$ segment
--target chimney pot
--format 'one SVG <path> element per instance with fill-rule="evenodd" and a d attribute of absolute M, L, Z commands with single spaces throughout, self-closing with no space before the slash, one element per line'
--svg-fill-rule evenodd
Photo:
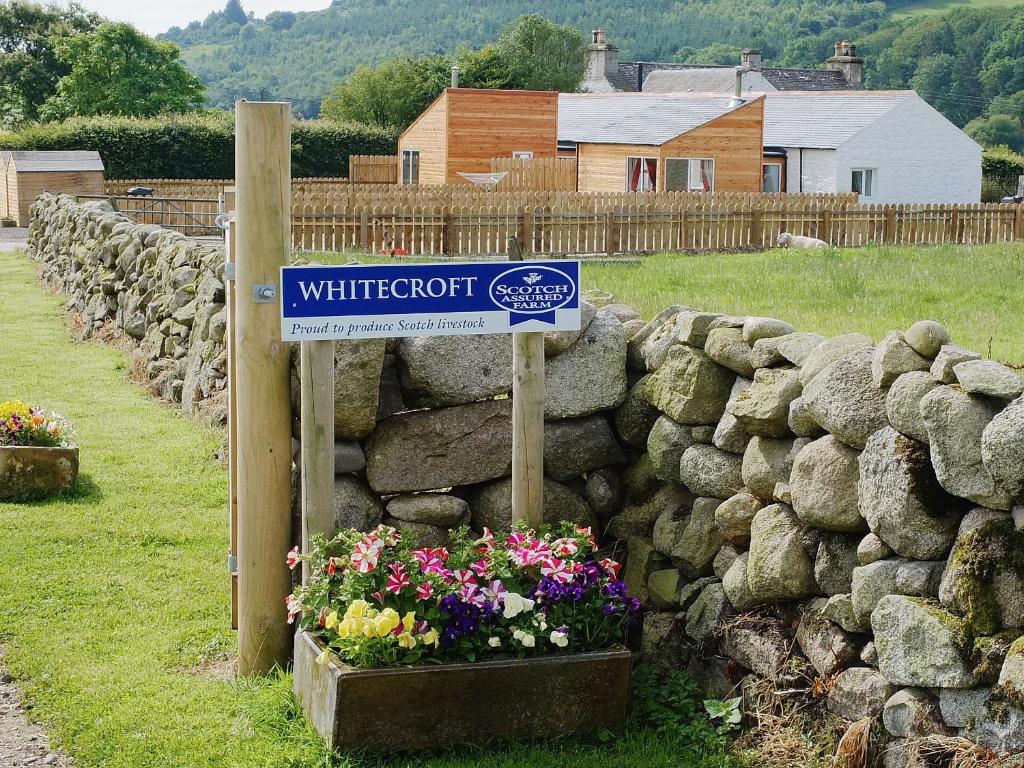
<path fill-rule="evenodd" d="M 842 40 L 835 43 L 834 47 L 835 53 L 825 61 L 827 69 L 841 72 L 848 83 L 855 88 L 863 88 L 863 59 L 856 55 L 856 47 L 850 40 Z"/>
<path fill-rule="evenodd" d="M 748 48 L 741 51 L 741 66 L 748 71 L 760 71 L 762 62 L 762 55 L 759 49 Z"/>
<path fill-rule="evenodd" d="M 600 28 L 592 30 L 592 40 L 593 44 L 600 45 L 605 44 L 606 40 L 605 30 Z"/>

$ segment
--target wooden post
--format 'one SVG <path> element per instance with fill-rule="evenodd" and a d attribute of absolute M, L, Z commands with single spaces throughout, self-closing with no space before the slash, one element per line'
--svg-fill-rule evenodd
<path fill-rule="evenodd" d="M 535 526 L 543 521 L 543 448 L 544 426 L 544 334 L 540 332 L 513 333 L 512 458 L 512 523 L 523 521 Z M 509 261 L 518 261 L 524 259 L 523 242 L 514 236 L 509 242 Z"/>
<path fill-rule="evenodd" d="M 751 208 L 751 245 L 758 249 L 764 249 L 764 231 L 763 210 L 757 207 Z"/>
<path fill-rule="evenodd" d="M 239 622 L 238 655 L 240 675 L 265 674 L 288 659 L 291 635 L 284 608 L 292 584 L 285 560 L 291 540 L 291 426 L 288 346 L 280 340 L 280 299 L 273 298 L 280 289 L 280 267 L 287 263 L 290 249 L 290 105 L 286 103 L 261 103 L 240 101 L 236 103 L 236 202 L 237 239 L 236 296 L 237 438 L 241 451 L 238 464 Z"/>
<path fill-rule="evenodd" d="M 310 552 L 310 538 L 317 533 L 329 538 L 335 530 L 333 498 L 334 478 L 334 446 L 335 388 L 334 341 L 311 341 L 300 344 L 301 427 L 302 541 L 302 552 Z M 308 563 L 303 563 L 303 582 L 309 580 Z"/>
<path fill-rule="evenodd" d="M 897 208 L 893 205 L 887 205 L 885 209 L 885 218 L 884 241 L 887 244 L 895 244 L 897 239 Z"/>

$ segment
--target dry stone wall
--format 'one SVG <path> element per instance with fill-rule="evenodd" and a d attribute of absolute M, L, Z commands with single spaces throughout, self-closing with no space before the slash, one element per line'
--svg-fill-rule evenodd
<path fill-rule="evenodd" d="M 133 375 L 148 382 L 155 395 L 180 403 L 187 412 L 200 412 L 223 424 L 226 417 L 226 316 L 224 308 L 224 250 L 152 225 L 138 224 L 118 213 L 105 202 L 77 203 L 73 197 L 44 194 L 33 204 L 28 238 L 29 256 L 41 262 L 42 278 L 68 297 L 68 308 L 78 316 L 85 337 L 114 325 L 139 345 L 132 357 Z"/>
<path fill-rule="evenodd" d="M 582 331 L 546 336 L 545 518 L 593 526 L 625 562 L 623 577 L 651 609 L 644 623 L 642 653 L 656 663 L 683 667 L 717 695 L 817 680 L 832 713 L 849 721 L 875 717 L 889 742 L 885 762 L 901 766 L 915 738 L 932 733 L 963 735 L 997 751 L 1024 751 L 1024 387 L 1016 372 L 955 345 L 942 325 L 927 319 L 876 341 L 857 332 L 828 339 L 773 318 L 722 315 L 676 305 L 647 321 L 608 294 L 590 291 Z M 507 530 L 511 519 L 511 341 L 506 335 L 337 342 L 336 346 L 335 501 L 337 526 L 367 528 L 383 522 L 413 530 L 425 544 L 443 544 L 453 526 Z M 44 196 L 35 204 L 29 244 L 47 279 L 64 291 L 89 330 L 112 321 L 140 343 L 141 360 L 163 394 L 190 409 L 221 403 L 224 381 L 223 253 L 153 227 L 132 224 L 101 204 L 76 205 L 71 199 Z"/>

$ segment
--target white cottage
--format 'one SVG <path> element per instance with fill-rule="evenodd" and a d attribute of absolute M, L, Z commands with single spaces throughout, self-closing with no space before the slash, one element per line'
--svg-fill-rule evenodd
<path fill-rule="evenodd" d="M 770 92 L 765 99 L 764 136 L 765 152 L 764 191 L 813 192 L 859 192 L 864 203 L 968 203 L 980 201 L 982 148 L 913 91 L 849 91 L 825 92 Z"/>

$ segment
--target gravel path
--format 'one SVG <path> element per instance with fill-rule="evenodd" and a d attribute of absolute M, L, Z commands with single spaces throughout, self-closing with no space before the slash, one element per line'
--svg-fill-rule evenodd
<path fill-rule="evenodd" d="M 28 230 L 25 228 L 16 228 L 2 227 L 0 230 L 0 252 L 7 251 L 11 251 L 23 248 L 26 242 Z"/>
<path fill-rule="evenodd" d="M 28 722 L 25 714 L 26 708 L 31 706 L 23 703 L 21 695 L 9 676 L 0 668 L 0 765 L 4 768 L 15 768 L 19 766 L 56 766 L 60 768 L 70 768 L 72 763 L 69 757 L 61 751 L 52 751 L 49 746 L 49 741 L 46 732 L 39 725 Z"/>

